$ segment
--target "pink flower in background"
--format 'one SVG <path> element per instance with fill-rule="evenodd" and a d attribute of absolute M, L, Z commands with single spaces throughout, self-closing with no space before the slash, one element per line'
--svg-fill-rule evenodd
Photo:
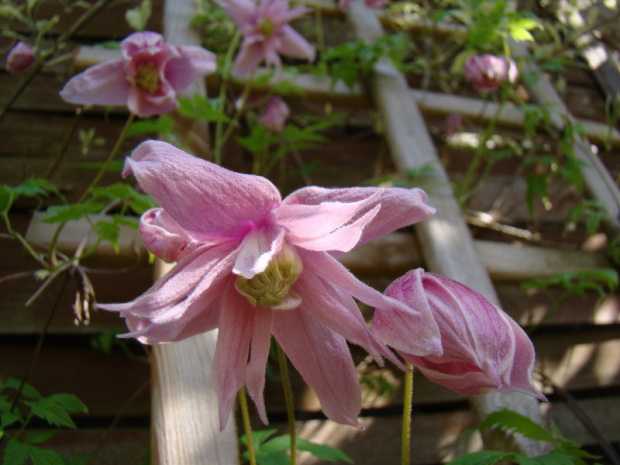
<path fill-rule="evenodd" d="M 365 0 L 366 6 L 370 8 L 376 9 L 381 8 L 389 2 L 389 0 Z M 349 7 L 350 2 L 354 0 L 339 0 L 338 8 L 345 12 Z"/>
<path fill-rule="evenodd" d="M 280 54 L 308 60 L 314 62 L 316 52 L 313 46 L 288 24 L 289 21 L 307 12 L 309 8 L 295 8 L 289 10 L 287 0 L 259 0 L 258 4 L 250 0 L 216 0 L 223 10 L 237 25 L 243 33 L 244 38 L 233 66 L 233 74 L 238 77 L 246 76 L 257 67 L 263 60 L 268 64 L 281 68 Z"/>
<path fill-rule="evenodd" d="M 21 75 L 27 70 L 34 60 L 34 49 L 29 45 L 20 41 L 12 48 L 7 56 L 6 65 L 8 72 L 13 75 Z"/>
<path fill-rule="evenodd" d="M 443 125 L 443 129 L 446 136 L 450 136 L 460 130 L 462 126 L 462 118 L 460 114 L 456 113 L 450 113 L 445 119 Z"/>
<path fill-rule="evenodd" d="M 502 83 L 507 82 L 512 83 L 516 81 L 518 74 L 518 69 L 515 62 L 504 57 L 500 57 L 486 53 L 485 55 L 473 56 L 468 57 L 464 66 L 464 73 L 467 80 L 471 81 L 475 89 L 481 92 L 492 92 L 498 89 Z"/>
<path fill-rule="evenodd" d="M 426 204 L 426 194 L 418 189 L 364 187 L 337 189 L 310 187 L 295 191 L 283 200 L 275 186 L 265 178 L 232 172 L 209 162 L 191 156 L 165 142 L 147 141 L 138 146 L 127 160 L 123 175 L 133 172 L 143 190 L 155 197 L 161 207 L 146 212 L 141 221 L 141 235 L 149 250 L 165 259 L 178 261 L 175 267 L 143 295 L 128 303 L 99 305 L 106 310 L 117 311 L 125 318 L 130 331 L 125 337 L 134 337 L 144 343 L 153 344 L 177 341 L 219 327 L 214 364 L 215 389 L 219 397 L 221 425 L 225 425 L 237 391 L 245 385 L 256 405 L 261 419 L 267 422 L 263 396 L 266 365 L 272 333 L 302 377 L 315 391 L 327 416 L 338 422 L 355 425 L 361 406 L 360 386 L 347 342 L 361 345 L 377 359 L 384 355 L 399 364 L 394 355 L 370 332 L 354 299 L 373 306 L 400 308 L 417 328 L 417 339 L 408 346 L 418 355 L 440 352 L 438 330 L 428 310 L 415 315 L 404 305 L 363 284 L 339 263 L 335 258 L 360 245 L 394 230 L 425 219 L 434 213 L 434 209 Z"/>
<path fill-rule="evenodd" d="M 162 35 L 147 31 L 133 33 L 121 42 L 122 59 L 98 64 L 75 76 L 67 82 L 60 94 L 65 101 L 78 104 L 127 105 L 130 111 L 140 117 L 147 117 L 163 113 L 178 107 L 176 93 L 186 88 L 195 80 L 216 71 L 215 54 L 196 46 L 175 46 L 164 43 Z"/>
<path fill-rule="evenodd" d="M 267 102 L 265 110 L 259 118 L 258 123 L 264 126 L 272 132 L 278 134 L 282 133 L 286 122 L 290 114 L 290 110 L 287 104 L 279 97 L 271 97 Z"/>
<path fill-rule="evenodd" d="M 525 333 L 516 322 L 477 292 L 453 280 L 418 269 L 409 272 L 390 285 L 385 294 L 419 311 L 432 313 L 440 331 L 443 355 L 416 356 L 409 346 L 416 334 L 407 329 L 408 315 L 399 310 L 387 307 L 376 310 L 372 327 L 379 338 L 398 351 L 403 358 L 416 367 L 430 380 L 466 395 L 482 394 L 491 389 L 503 392 L 518 391 L 544 399 L 543 395 L 534 385 L 532 379 L 535 357 L 533 345 Z"/>

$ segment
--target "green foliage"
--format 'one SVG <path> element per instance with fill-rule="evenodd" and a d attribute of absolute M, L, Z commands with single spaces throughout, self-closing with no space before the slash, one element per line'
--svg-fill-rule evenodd
<path fill-rule="evenodd" d="M 586 292 L 591 291 L 598 293 L 601 298 L 603 298 L 617 289 L 619 284 L 618 273 L 613 268 L 601 268 L 599 269 L 560 273 L 550 278 L 542 279 L 544 278 L 536 279 L 523 283 L 522 286 L 525 290 L 538 289 L 560 288 L 564 292 L 559 301 L 563 300 L 572 295 L 584 296 Z"/>
<path fill-rule="evenodd" d="M 596 233 L 599 229 L 601 222 L 610 220 L 609 216 L 605 210 L 603 204 L 598 200 L 584 199 L 572 206 L 567 215 L 565 229 L 568 231 L 574 228 L 577 223 L 581 220 L 585 221 L 586 230 L 589 235 Z"/>
<path fill-rule="evenodd" d="M 352 42 L 348 42 L 328 49 L 322 54 L 321 59 L 317 64 L 316 69 L 319 74 L 330 73 L 332 88 L 341 79 L 351 90 L 359 80 L 367 77 L 375 63 L 383 57 L 389 58 L 397 67 L 401 65 L 403 60 L 410 48 L 407 38 L 402 33 L 390 36 L 385 36 L 368 45 L 363 39 Z"/>
<path fill-rule="evenodd" d="M 598 458 L 581 449 L 578 444 L 564 437 L 555 425 L 551 425 L 551 432 L 527 417 L 508 409 L 502 409 L 488 415 L 483 421 L 467 434 L 477 430 L 494 428 L 508 432 L 518 433 L 530 439 L 546 442 L 552 445 L 554 449 L 551 453 L 535 457 L 529 457 L 525 454 L 492 450 L 479 451 L 463 455 L 450 463 L 450 465 L 493 465 L 499 462 L 516 463 L 520 465 L 586 465 L 586 459 L 595 459 Z"/>
<path fill-rule="evenodd" d="M 290 446 L 290 437 L 288 434 L 272 437 L 276 432 L 275 428 L 270 430 L 252 431 L 252 437 L 256 458 L 259 465 L 286 465 L 290 464 L 290 459 L 288 453 Z M 317 444 L 300 438 L 296 438 L 297 451 L 305 451 L 326 462 L 343 462 L 352 463 L 352 459 L 339 449 L 331 446 Z M 247 446 L 247 440 L 245 434 L 239 439 L 243 445 Z M 243 454 L 244 459 L 249 459 L 249 453 L 246 450 Z"/>
<path fill-rule="evenodd" d="M 229 117 L 218 109 L 217 99 L 208 99 L 198 94 L 194 94 L 193 98 L 179 98 L 179 106 L 176 110 L 182 115 L 191 118 L 208 122 L 221 122 L 230 123 L 231 121 Z"/>
<path fill-rule="evenodd" d="M 81 456 L 67 460 L 58 453 L 54 451 L 38 445 L 52 439 L 61 427 L 75 428 L 75 424 L 69 415 L 73 413 L 87 413 L 87 408 L 75 395 L 59 393 L 44 397 L 33 387 L 27 383 L 22 384 L 19 380 L 10 377 L 0 381 L 0 438 L 5 436 L 8 440 L 2 460 L 3 465 L 21 465 L 30 460 L 33 465 L 80 465 L 93 461 L 93 457 Z M 26 432 L 29 422 L 34 417 L 40 418 L 55 428 Z M 19 401 L 14 405 L 12 399 L 20 393 Z"/>
<path fill-rule="evenodd" d="M 152 5 L 150 0 L 143 0 L 139 5 L 134 8 L 127 10 L 125 14 L 125 19 L 129 26 L 133 29 L 137 31 L 144 31 L 151 16 L 152 10 Z"/>

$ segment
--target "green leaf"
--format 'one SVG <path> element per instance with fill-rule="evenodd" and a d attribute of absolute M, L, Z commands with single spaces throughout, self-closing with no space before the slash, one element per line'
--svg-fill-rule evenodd
<path fill-rule="evenodd" d="M 7 215 L 15 199 L 15 195 L 12 189 L 8 186 L 4 185 L 0 185 L 0 211 L 3 215 Z"/>
<path fill-rule="evenodd" d="M 34 465 L 65 465 L 65 461 L 60 454 L 54 451 L 48 449 L 37 447 L 38 446 L 27 445 L 29 455 Z"/>
<path fill-rule="evenodd" d="M 126 10 L 125 17 L 126 21 L 131 28 L 137 31 L 145 31 L 147 24 L 152 12 L 152 8 L 150 0 L 143 0 L 140 5 L 132 9 Z"/>
<path fill-rule="evenodd" d="M 35 431 L 28 433 L 23 442 L 31 444 L 34 443 L 38 443 L 46 441 L 50 439 L 57 434 L 58 430 L 46 430 L 42 431 Z"/>
<path fill-rule="evenodd" d="M 21 465 L 25 463 L 28 458 L 28 446 L 18 441 L 10 439 L 7 445 L 4 454 L 2 465 Z"/>
<path fill-rule="evenodd" d="M 75 424 L 70 417 L 66 408 L 53 400 L 46 398 L 36 401 L 26 401 L 25 404 L 29 406 L 33 414 L 38 417 L 43 419 L 53 426 L 63 426 L 75 429 Z"/>
<path fill-rule="evenodd" d="M 42 398 L 42 396 L 30 383 L 25 383 L 21 388 L 21 395 L 26 399 L 32 399 L 37 400 Z M 9 377 L 0 384 L 2 390 L 7 389 L 5 388 L 12 389 L 16 391 L 20 389 L 21 380 L 17 379 L 13 377 Z"/>
<path fill-rule="evenodd" d="M 509 409 L 504 408 L 486 416 L 484 420 L 474 428 L 477 429 L 485 429 L 493 427 L 497 427 L 501 429 L 513 431 L 531 439 L 548 442 L 553 444 L 557 444 L 556 438 L 548 431 L 543 427 L 529 418 Z"/>
<path fill-rule="evenodd" d="M 209 99 L 199 94 L 194 94 L 193 98 L 179 98 L 179 106 L 177 109 L 178 113 L 186 117 L 199 119 L 208 122 L 230 122 L 231 120 L 227 115 L 218 110 L 217 106 L 212 103 Z"/>
<path fill-rule="evenodd" d="M 3 412 L 0 416 L 0 429 L 7 428 L 15 423 L 19 422 L 23 424 L 23 418 L 20 412 L 16 410 L 12 412 L 8 411 Z M 10 403 L 8 403 L 8 409 L 10 409 Z"/>
<path fill-rule="evenodd" d="M 127 135 L 128 136 L 147 133 L 168 134 L 172 134 L 174 131 L 174 121 L 169 115 L 160 115 L 155 118 L 143 119 L 136 121 L 134 121 L 128 130 Z"/>
<path fill-rule="evenodd" d="M 76 396 L 72 394 L 64 393 L 56 393 L 58 394 L 53 394 L 48 397 L 47 396 L 47 400 L 54 402 L 62 407 L 71 413 L 88 413 L 88 409 L 86 405 Z"/>
<path fill-rule="evenodd" d="M 280 450 L 276 451 L 268 451 L 260 450 L 255 452 L 256 459 L 259 465 L 290 465 L 290 458 L 288 454 L 284 451 Z"/>
<path fill-rule="evenodd" d="M 78 220 L 88 215 L 100 212 L 107 204 L 104 202 L 87 201 L 82 203 L 76 204 L 56 206 L 50 206 L 47 210 L 47 214 L 43 222 L 48 223 L 61 223 Z"/>
<path fill-rule="evenodd" d="M 517 454 L 500 451 L 484 450 L 463 455 L 448 464 L 451 465 L 492 465 L 500 461 L 514 461 Z"/>
<path fill-rule="evenodd" d="M 346 454 L 338 448 L 327 445 L 318 444 L 298 438 L 297 441 L 297 448 L 300 450 L 309 452 L 316 457 L 322 460 L 332 462 L 343 461 L 349 463 L 353 463 L 353 460 Z"/>

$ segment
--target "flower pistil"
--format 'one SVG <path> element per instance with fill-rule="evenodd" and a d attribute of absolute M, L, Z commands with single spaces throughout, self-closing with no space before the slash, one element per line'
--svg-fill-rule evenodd
<path fill-rule="evenodd" d="M 157 69 L 154 63 L 150 62 L 146 62 L 139 65 L 135 76 L 133 80 L 135 85 L 136 85 L 145 91 L 152 94 L 158 90 L 159 86 L 159 74 Z"/>
<path fill-rule="evenodd" d="M 301 299 L 295 292 L 291 291 L 291 287 L 297 280 L 303 269 L 302 260 L 293 248 L 284 244 L 281 251 L 272 259 L 265 270 L 249 279 L 239 276 L 235 282 L 235 287 L 239 293 L 246 297 L 249 303 L 254 307 L 258 304 L 278 310 L 286 310 L 295 308 L 301 303 Z"/>

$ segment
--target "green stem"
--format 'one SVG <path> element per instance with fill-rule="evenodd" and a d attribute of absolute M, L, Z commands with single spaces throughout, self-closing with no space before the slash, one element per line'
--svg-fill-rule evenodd
<path fill-rule="evenodd" d="M 285 398 L 288 422 L 288 426 L 290 439 L 290 465 L 296 465 L 296 439 L 295 416 L 292 391 L 289 374 L 286 356 L 280 345 L 276 341 L 277 352 Z"/>
<path fill-rule="evenodd" d="M 79 199 L 78 202 L 79 203 L 83 202 L 88 196 L 92 190 L 96 186 L 107 171 L 112 161 L 115 157 L 119 150 L 121 145 L 124 140 L 128 130 L 135 118 L 135 114 L 130 113 L 126 123 L 121 132 L 117 140 L 108 157 L 94 179 L 86 190 Z"/>
<path fill-rule="evenodd" d="M 243 386 L 238 392 L 238 396 L 241 410 L 244 429 L 247 444 L 247 448 L 249 457 L 250 465 L 257 465 L 257 463 L 253 441 L 252 435 L 252 431 L 246 395 Z"/>
<path fill-rule="evenodd" d="M 403 413 L 402 434 L 401 465 L 410 465 L 410 453 L 412 404 L 413 390 L 413 379 L 414 369 L 408 362 L 406 367 L 410 368 L 410 371 L 405 372 L 404 385 Z"/>
<path fill-rule="evenodd" d="M 217 138 L 214 153 L 216 158 L 215 159 L 219 161 L 217 164 L 221 164 L 221 149 L 236 127 L 238 122 L 243 114 L 246 110 L 247 101 L 252 88 L 252 82 L 253 72 L 245 82 L 242 96 L 240 97 L 241 105 L 234 115 L 231 121 L 221 136 Z"/>
<path fill-rule="evenodd" d="M 224 62 L 222 72 L 222 80 L 219 93 L 218 102 L 218 112 L 223 113 L 226 100 L 226 90 L 232 66 L 233 55 L 242 36 L 242 32 L 238 30 L 231 41 Z M 215 140 L 213 154 L 214 161 L 217 165 L 221 165 L 221 148 L 223 144 L 221 141 L 223 132 L 223 121 L 217 121 L 215 129 Z"/>

